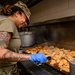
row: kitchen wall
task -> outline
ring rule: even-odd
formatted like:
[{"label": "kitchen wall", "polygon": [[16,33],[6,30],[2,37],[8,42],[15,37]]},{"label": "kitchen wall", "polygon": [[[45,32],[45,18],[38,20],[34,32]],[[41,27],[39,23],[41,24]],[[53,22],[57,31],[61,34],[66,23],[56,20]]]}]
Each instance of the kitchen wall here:
[{"label": "kitchen wall", "polygon": [[56,46],[68,49],[75,50],[75,21],[73,21],[71,22],[58,23],[49,25],[46,26],[48,36],[46,37],[51,37],[47,40],[50,40],[50,43]]},{"label": "kitchen wall", "polygon": [[[49,25],[49,24],[45,26],[36,27],[34,28],[30,28],[31,30],[36,32],[36,39],[37,43],[39,41],[40,43],[48,41],[49,43],[50,41],[50,44],[55,46],[68,49],[75,50],[75,21],[71,21],[66,22],[54,23]],[[64,17],[75,16],[75,0],[45,0],[36,5],[30,8],[31,12],[32,12],[31,19],[31,23],[41,22],[54,19],[62,18]]]},{"label": "kitchen wall", "polygon": [[49,20],[60,18],[69,16],[73,16],[74,15],[75,17],[75,0],[43,0],[43,1],[36,5],[30,8],[32,14],[31,17],[31,21],[30,19],[31,23],[40,22],[44,21]]},{"label": "kitchen wall", "polygon": [[44,26],[32,27],[31,27],[28,29],[35,32],[35,35],[36,39],[35,37],[36,43],[40,43],[49,42],[50,44],[51,45],[62,48],[68,49],[75,50],[75,21],[70,21],[72,22],[65,22],[50,24],[49,26],[49,24]]}]

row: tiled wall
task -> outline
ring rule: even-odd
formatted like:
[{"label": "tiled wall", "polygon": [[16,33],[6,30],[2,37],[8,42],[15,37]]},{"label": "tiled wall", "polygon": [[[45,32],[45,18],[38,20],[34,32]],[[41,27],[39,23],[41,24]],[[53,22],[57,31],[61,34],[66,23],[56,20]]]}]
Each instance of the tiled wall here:
[{"label": "tiled wall", "polygon": [[31,23],[40,22],[48,20],[60,18],[69,16],[73,16],[74,15],[75,17],[75,0],[45,0],[36,5],[30,8],[32,14],[31,17],[31,21],[30,19]]}]

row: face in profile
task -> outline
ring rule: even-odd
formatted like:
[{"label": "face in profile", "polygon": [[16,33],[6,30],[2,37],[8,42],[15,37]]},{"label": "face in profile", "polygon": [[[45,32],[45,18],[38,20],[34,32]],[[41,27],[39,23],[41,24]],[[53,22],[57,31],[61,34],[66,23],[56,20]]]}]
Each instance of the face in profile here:
[{"label": "face in profile", "polygon": [[27,25],[27,21],[26,23],[27,20],[26,15],[23,13],[21,14],[18,12],[15,13],[15,19],[16,17],[15,22],[16,26],[19,28],[20,28],[25,25]]}]

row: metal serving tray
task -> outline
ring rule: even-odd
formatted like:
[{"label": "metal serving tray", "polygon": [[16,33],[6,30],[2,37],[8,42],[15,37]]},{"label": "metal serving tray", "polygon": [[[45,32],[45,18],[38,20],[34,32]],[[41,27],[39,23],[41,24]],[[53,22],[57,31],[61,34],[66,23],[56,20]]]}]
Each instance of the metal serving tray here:
[{"label": "metal serving tray", "polygon": [[[65,75],[69,75],[69,73],[65,71],[62,70],[61,72],[60,69],[57,67],[50,65],[46,63],[45,64],[50,67],[51,67],[56,70],[60,73],[61,73]],[[31,48],[38,46],[38,45],[43,46],[48,46],[52,45],[48,42],[46,42],[41,44],[40,44],[32,46],[33,47],[28,47]],[[30,54],[24,51],[27,49],[29,48],[24,48],[24,49],[23,53],[28,54]],[[37,63],[36,65],[38,65]]]}]

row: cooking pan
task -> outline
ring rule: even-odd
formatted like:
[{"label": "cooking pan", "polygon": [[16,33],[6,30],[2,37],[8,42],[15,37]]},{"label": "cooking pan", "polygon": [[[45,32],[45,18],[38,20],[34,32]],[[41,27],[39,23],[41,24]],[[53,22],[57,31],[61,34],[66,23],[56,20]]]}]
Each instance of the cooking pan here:
[{"label": "cooking pan", "polygon": [[[59,67],[50,65],[48,63],[44,63],[47,65],[54,68],[55,69],[63,73],[65,74],[63,75],[69,75],[69,72],[67,72],[63,70],[61,71]],[[42,43],[44,44],[40,44],[40,46],[46,46],[46,44]],[[39,66],[40,65],[36,62],[35,64]],[[49,61],[51,58],[52,57],[49,57]],[[24,53],[27,53],[25,51],[24,49]],[[48,42],[47,45],[49,45]],[[38,50],[37,54],[39,52]],[[36,47],[35,45],[34,47]],[[30,48],[32,48],[31,46]],[[63,59],[63,58],[62,57],[62,59]]]}]

